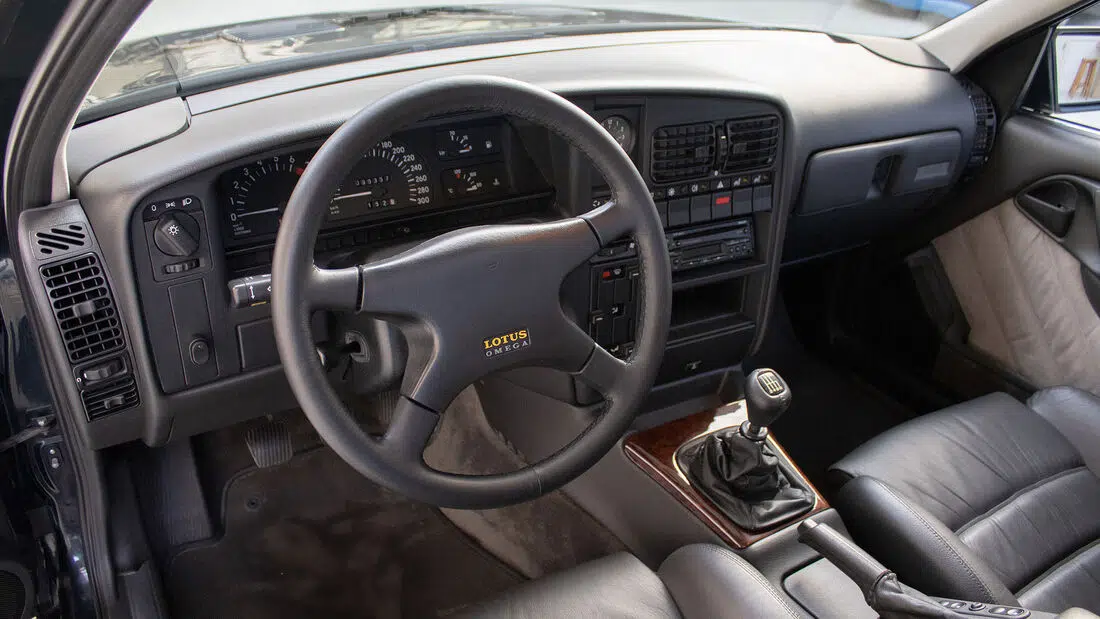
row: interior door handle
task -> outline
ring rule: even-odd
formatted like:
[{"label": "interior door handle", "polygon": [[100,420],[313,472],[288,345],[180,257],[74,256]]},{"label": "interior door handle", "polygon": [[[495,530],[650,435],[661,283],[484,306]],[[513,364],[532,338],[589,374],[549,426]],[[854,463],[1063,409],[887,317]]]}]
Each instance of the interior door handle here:
[{"label": "interior door handle", "polygon": [[1054,180],[1029,188],[1017,196],[1017,203],[1033,220],[1054,236],[1061,238],[1067,234],[1073,221],[1078,203],[1082,198],[1079,188],[1067,180]]}]

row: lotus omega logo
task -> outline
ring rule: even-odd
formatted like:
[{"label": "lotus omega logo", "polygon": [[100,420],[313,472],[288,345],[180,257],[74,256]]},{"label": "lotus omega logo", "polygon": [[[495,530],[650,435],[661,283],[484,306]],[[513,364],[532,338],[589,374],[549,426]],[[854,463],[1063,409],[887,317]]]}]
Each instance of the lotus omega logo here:
[{"label": "lotus omega logo", "polygon": [[514,351],[530,346],[531,344],[528,330],[524,328],[513,331],[489,338],[483,339],[483,354],[488,358]]}]

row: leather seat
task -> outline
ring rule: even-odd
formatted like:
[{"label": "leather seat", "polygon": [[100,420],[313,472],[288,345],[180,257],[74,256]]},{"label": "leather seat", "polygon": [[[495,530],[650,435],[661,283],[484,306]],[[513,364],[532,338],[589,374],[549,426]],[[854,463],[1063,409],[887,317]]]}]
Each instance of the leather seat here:
[{"label": "leather seat", "polygon": [[864,444],[830,468],[842,484],[834,503],[856,541],[899,575],[900,580],[928,594],[1058,612],[1074,606],[1100,612],[1100,399],[1077,389],[1062,386],[1037,392],[1025,405],[1004,394],[993,394],[906,422]]},{"label": "leather seat", "polygon": [[698,618],[801,617],[794,607],[751,565],[728,549],[707,544],[685,546],[671,554],[662,564],[657,572],[652,571],[633,555],[620,553],[589,562],[569,570],[529,582],[501,597],[467,613],[465,617],[524,619],[528,618],[581,617],[647,619]]}]

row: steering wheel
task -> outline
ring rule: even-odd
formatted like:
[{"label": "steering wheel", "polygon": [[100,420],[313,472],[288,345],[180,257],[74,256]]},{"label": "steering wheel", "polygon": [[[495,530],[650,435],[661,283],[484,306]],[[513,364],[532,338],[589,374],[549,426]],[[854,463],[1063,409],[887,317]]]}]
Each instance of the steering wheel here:
[{"label": "steering wheel", "polygon": [[[302,175],[286,207],[276,242],[272,271],[272,305],[276,341],[286,375],[300,405],[321,438],[357,471],[379,484],[417,500],[443,507],[482,509],[524,502],[555,490],[593,466],[625,432],[652,385],[664,349],[670,316],[671,276],[663,229],[651,196],[629,157],[592,118],[568,101],[542,88],[505,78],[466,76],[425,81],[388,95],[351,117],[324,143]],[[520,117],[550,129],[586,155],[611,186],[611,201],[582,215],[550,223],[474,226],[441,235],[391,258],[341,269],[319,269],[314,262],[314,244],[335,188],[367,150],[397,131],[429,116],[481,110]],[[429,467],[422,456],[443,411],[464,388],[490,373],[524,366],[551,367],[571,373],[605,397],[603,407],[589,427],[569,444],[544,460],[509,473],[482,476],[445,473]],[[409,354],[398,403],[387,431],[378,438],[362,431],[327,381],[311,338],[310,317],[315,310],[364,312],[396,324],[408,340]],[[635,349],[628,360],[620,360],[595,343],[561,308],[563,278],[609,243],[629,236],[634,238],[640,260],[640,288]]]}]

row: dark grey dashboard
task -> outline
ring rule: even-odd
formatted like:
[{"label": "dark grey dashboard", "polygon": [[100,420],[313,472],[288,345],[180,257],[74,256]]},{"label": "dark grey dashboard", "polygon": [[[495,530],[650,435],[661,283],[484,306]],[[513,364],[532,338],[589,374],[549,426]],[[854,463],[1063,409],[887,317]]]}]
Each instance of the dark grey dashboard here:
[{"label": "dark grey dashboard", "polygon": [[[271,308],[234,299],[231,281],[267,273],[278,198],[250,201],[245,185],[271,172],[282,175],[281,191],[310,153],[339,123],[371,101],[405,84],[457,73],[489,73],[530,81],[562,93],[601,121],[613,115],[628,122],[635,134],[630,153],[653,192],[675,255],[673,321],[653,406],[709,390],[759,342],[783,256],[802,258],[864,241],[880,215],[893,223],[915,215],[965,171],[980,128],[967,88],[947,72],[896,64],[857,45],[814,34],[789,32],[712,31],[664,36],[660,43],[618,35],[586,37],[574,47],[538,52],[515,44],[495,57],[426,66],[421,57],[407,59],[412,69],[362,77],[337,75],[338,67],[318,73],[318,84],[301,86],[307,75],[265,80],[195,97],[202,101],[170,102],[108,118],[74,130],[68,149],[74,188],[102,256],[126,338],[126,369],[136,381],[138,403],[95,415],[86,426],[92,445],[105,446],[137,439],[158,443],[294,406],[280,368],[267,321]],[[317,243],[319,261],[362,259],[449,229],[481,223],[551,219],[583,212],[603,199],[602,184],[580,157],[548,131],[511,119],[479,115],[430,120],[404,131],[339,189],[328,224]],[[623,246],[579,272],[563,293],[576,318],[609,347],[628,348],[632,299],[628,280],[632,266],[629,246]],[[852,180],[838,187],[811,183],[806,165],[822,158]],[[176,248],[166,236],[172,223],[194,237],[195,244]],[[745,156],[748,142],[775,139],[760,159]],[[417,167],[411,175],[376,166],[394,160]],[[465,152],[449,140],[456,133],[482,145]],[[699,160],[664,165],[678,147]],[[590,395],[572,385],[569,397],[583,403]],[[70,396],[78,403],[87,390],[75,383]],[[104,147],[119,130],[118,149]],[[187,102],[206,111],[187,115]]]}]

